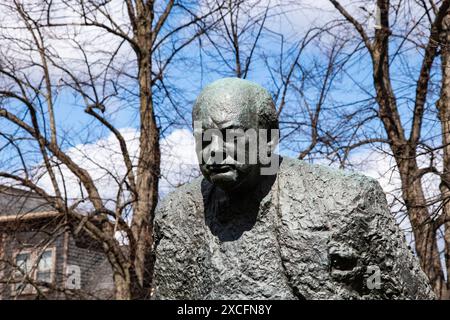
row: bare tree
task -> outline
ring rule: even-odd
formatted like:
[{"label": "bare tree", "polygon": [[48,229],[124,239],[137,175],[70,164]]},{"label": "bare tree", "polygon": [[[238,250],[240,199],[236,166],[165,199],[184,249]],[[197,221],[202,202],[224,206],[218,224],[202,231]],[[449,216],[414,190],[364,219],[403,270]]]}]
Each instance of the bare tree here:
[{"label": "bare tree", "polygon": [[[348,126],[342,127],[342,123],[330,121],[336,114],[334,108],[328,106],[328,92],[333,91],[335,79],[341,68],[351,56],[343,53],[346,42],[336,40],[333,45],[325,46],[318,40],[329,31],[330,25],[310,26],[303,30],[290,30],[286,23],[279,31],[278,21],[288,21],[288,13],[294,10],[301,11],[302,3],[274,2],[256,1],[229,1],[216,14],[217,24],[201,38],[199,48],[202,55],[202,66],[209,74],[253,79],[264,84],[272,93],[280,119],[282,132],[281,141],[285,149],[295,150],[301,160],[307,158],[312,161],[325,158],[336,145],[335,141],[339,139],[336,128],[343,134],[348,132]],[[311,56],[312,51],[318,52]]]},{"label": "bare tree", "polygon": [[[117,299],[145,298],[150,296],[153,256],[153,217],[158,198],[158,183],[160,175],[160,128],[157,121],[158,113],[157,107],[158,97],[168,95],[165,77],[178,54],[213,25],[212,14],[222,6],[215,0],[205,12],[201,11],[203,4],[186,1],[62,1],[36,2],[13,1],[2,5],[2,10],[16,19],[17,25],[2,26],[9,31],[2,36],[2,57],[0,63],[1,86],[0,91],[1,98],[0,117],[4,120],[1,131],[8,147],[14,149],[16,157],[9,169],[1,172],[0,176],[32,191],[44,198],[66,218],[68,225],[76,231],[82,229],[101,244],[112,267]],[[65,150],[75,137],[65,134],[64,128],[58,128],[55,109],[62,107],[57,104],[58,97],[69,92],[76,95],[86,114],[93,118],[92,125],[99,124],[113,135],[119,144],[121,157],[126,170],[125,176],[114,175],[117,185],[116,201],[112,207],[101,195],[98,183],[89,172]],[[135,103],[139,130],[139,152],[135,160],[130,152],[126,140],[111,118],[113,106],[119,103]],[[53,190],[44,190],[38,183],[39,176],[30,163],[33,159],[26,155],[27,145],[38,152],[37,158],[42,160]],[[68,200],[63,167],[78,180],[83,196],[75,201]],[[77,58],[64,57],[53,43],[58,42],[69,46],[71,54],[76,52]],[[90,41],[100,41],[108,40],[107,48],[93,52]],[[119,231],[126,236],[127,250],[121,246],[115,235]],[[92,209],[86,214],[77,209],[82,202],[88,202]],[[82,36],[95,33],[88,41]]]},{"label": "bare tree", "polygon": [[[396,164],[401,181],[401,196],[414,234],[415,250],[421,262],[421,266],[429,278],[436,294],[442,298],[448,298],[449,283],[444,274],[450,263],[448,252],[450,246],[447,204],[448,192],[445,181],[448,169],[448,119],[446,108],[448,86],[446,60],[446,29],[445,23],[450,2],[444,0],[437,3],[423,1],[418,5],[406,2],[391,3],[387,0],[376,0],[378,15],[373,31],[364,27],[367,16],[357,19],[351,11],[367,14],[367,3],[361,3],[360,7],[345,8],[339,1],[329,0],[344,19],[347,25],[351,25],[358,36],[363,49],[368,53],[373,78],[371,82],[373,90],[366,91],[368,96],[365,105],[371,114],[381,121],[383,131],[348,143],[343,149],[346,153],[356,148],[370,144],[374,147],[384,144],[388,145]],[[444,210],[434,210],[435,199],[428,198],[424,188],[425,176],[430,173],[438,176],[441,181],[442,198],[437,201],[442,203]],[[436,136],[428,125],[434,112],[432,107],[437,86],[442,90],[437,104],[443,140],[441,146],[433,147],[428,144],[429,139],[436,141]],[[421,53],[420,68],[417,73],[412,72],[405,57],[412,49]],[[444,243],[445,247],[444,265],[441,264],[441,255],[438,248],[439,230],[443,226],[445,231]],[[433,68],[436,58],[441,55],[442,76],[439,84],[433,77]],[[435,165],[435,152],[443,149],[443,170],[438,170]],[[400,72],[407,79],[403,87],[395,83]],[[424,166],[420,159],[427,153],[431,156],[430,165]],[[402,17],[407,17],[408,23],[401,24]],[[360,125],[360,130],[367,128],[369,124]],[[355,114],[361,114],[362,109],[355,109]],[[342,29],[342,20],[335,23]],[[412,98],[408,96],[410,92],[416,92]],[[355,87],[360,85],[354,80]],[[407,81],[414,81],[411,86]],[[376,11],[369,14],[376,15]]]},{"label": "bare tree", "polygon": [[[190,126],[191,87],[202,86],[204,77],[234,76],[244,78],[255,78],[272,92],[280,118],[282,148],[296,153],[303,160],[333,162],[346,169],[351,166],[351,153],[362,148],[387,151],[395,160],[401,183],[401,196],[395,199],[404,206],[413,230],[416,253],[439,298],[448,297],[450,256],[449,185],[450,142],[448,52],[448,0],[391,3],[387,0],[377,0],[379,15],[374,28],[364,28],[368,15],[376,16],[361,1],[361,7],[346,8],[337,0],[329,0],[341,17],[293,34],[278,30],[274,21],[303,4],[260,1],[99,1],[95,0],[30,2],[15,0],[0,6],[6,17],[0,24],[0,182],[31,191],[46,200],[61,216],[52,239],[62,230],[95,239],[106,255],[114,275],[117,299],[146,298],[150,296],[153,264],[153,215],[157,204],[161,167],[160,139],[174,127]],[[115,146],[105,144],[100,148],[124,169],[111,169],[81,147],[102,141],[106,135],[113,137]],[[124,116],[138,129],[132,138],[118,125]],[[429,195],[426,183],[440,181],[439,195]],[[416,71],[407,60],[412,51],[415,64],[420,55],[420,68]],[[114,194],[104,195],[105,184],[105,178],[113,186]],[[361,70],[365,71],[370,64],[370,79],[362,79]],[[43,285],[23,276],[38,289]],[[65,291],[65,295],[79,295],[87,293]],[[440,241],[444,244],[444,254],[439,251]],[[74,114],[81,109],[85,117]],[[95,172],[88,169],[88,164],[96,168]],[[79,189],[74,197],[74,184]]]}]

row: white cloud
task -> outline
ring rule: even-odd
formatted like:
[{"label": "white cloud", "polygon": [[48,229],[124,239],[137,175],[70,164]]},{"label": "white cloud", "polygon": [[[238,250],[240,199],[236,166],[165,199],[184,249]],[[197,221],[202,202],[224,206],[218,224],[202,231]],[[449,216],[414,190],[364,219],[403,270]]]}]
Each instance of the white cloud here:
[{"label": "white cloud", "polygon": [[[89,173],[96,185],[102,197],[109,207],[114,207],[119,187],[127,173],[120,148],[116,138],[112,134],[91,144],[81,144],[67,150],[66,153],[78,164]],[[197,158],[195,154],[194,139],[191,132],[185,129],[177,129],[161,141],[161,179],[159,184],[160,196],[164,195],[175,187],[189,181],[199,175]],[[59,185],[66,190],[69,202],[73,202],[81,198],[81,193],[86,194],[84,188],[80,188],[78,180],[65,166],[61,166],[62,175],[58,175]],[[134,166],[136,167],[139,150],[139,134],[135,129],[123,127],[120,131],[126,142]],[[38,184],[50,193],[53,188],[48,174],[44,174]],[[88,209],[90,205],[83,207],[81,208]]]},{"label": "white cloud", "polygon": [[184,129],[180,129],[172,132],[161,144],[161,170],[162,178],[160,182],[160,194],[165,195],[175,187],[185,183],[200,175],[199,167],[196,153],[195,152],[195,142],[191,131]]}]

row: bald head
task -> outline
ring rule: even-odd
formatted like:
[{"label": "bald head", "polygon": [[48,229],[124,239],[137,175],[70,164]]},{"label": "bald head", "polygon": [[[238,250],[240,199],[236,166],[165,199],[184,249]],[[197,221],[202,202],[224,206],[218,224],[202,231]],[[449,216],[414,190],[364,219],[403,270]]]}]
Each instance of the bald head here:
[{"label": "bald head", "polygon": [[270,129],[278,129],[278,124],[277,115],[272,98],[268,91],[259,85],[250,81],[237,78],[224,78],[214,82],[203,89],[196,101],[193,110],[193,121],[206,121],[209,119],[215,122],[232,121],[238,122],[241,127],[252,128],[257,129],[261,128]]}]

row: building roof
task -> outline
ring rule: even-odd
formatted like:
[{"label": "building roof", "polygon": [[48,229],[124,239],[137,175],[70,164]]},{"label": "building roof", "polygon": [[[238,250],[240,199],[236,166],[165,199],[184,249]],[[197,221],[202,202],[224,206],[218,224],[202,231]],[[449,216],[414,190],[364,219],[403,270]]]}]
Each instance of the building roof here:
[{"label": "building roof", "polygon": [[0,222],[12,221],[18,219],[22,220],[49,217],[58,215],[58,212],[43,198],[35,193],[28,191],[16,188],[4,186],[0,186]]}]

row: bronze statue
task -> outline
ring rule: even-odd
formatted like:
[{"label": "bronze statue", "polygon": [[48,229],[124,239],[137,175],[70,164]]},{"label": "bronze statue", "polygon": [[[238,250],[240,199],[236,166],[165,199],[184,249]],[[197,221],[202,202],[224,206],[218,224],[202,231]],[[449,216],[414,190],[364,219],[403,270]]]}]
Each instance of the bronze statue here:
[{"label": "bronze statue", "polygon": [[282,158],[273,153],[278,137],[278,125],[277,114],[270,94],[262,87],[249,81],[235,78],[224,78],[206,87],[197,99],[193,111],[193,120],[202,177],[175,190],[160,203],[155,219],[156,257],[154,281],[156,298],[161,299],[426,299],[435,297],[427,279],[406,243],[403,235],[389,211],[383,190],[375,180],[362,175],[310,164],[294,159]]}]

